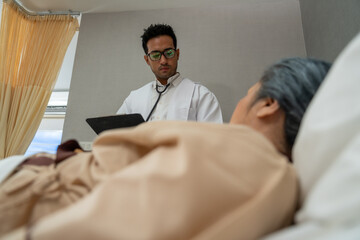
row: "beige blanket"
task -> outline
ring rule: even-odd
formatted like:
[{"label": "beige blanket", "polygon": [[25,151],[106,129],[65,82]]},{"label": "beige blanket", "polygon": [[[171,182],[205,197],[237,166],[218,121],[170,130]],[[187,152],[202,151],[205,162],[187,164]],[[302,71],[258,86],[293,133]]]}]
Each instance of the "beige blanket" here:
[{"label": "beige blanket", "polygon": [[[47,178],[47,184],[42,183],[42,189],[37,189],[44,201],[37,202],[38,220],[30,230],[31,239],[157,239],[254,239],[290,224],[297,202],[297,180],[293,169],[285,157],[278,153],[272,144],[260,134],[249,128],[244,126],[186,122],[152,122],[143,124],[133,129],[107,131],[98,137],[94,143],[92,153],[80,153],[63,162],[57,166],[38,174],[37,179],[53,170],[54,178]],[[24,237],[25,227],[7,236],[16,239]],[[49,215],[52,211],[70,204],[70,206]],[[69,204],[84,196],[88,195],[76,203]]]}]

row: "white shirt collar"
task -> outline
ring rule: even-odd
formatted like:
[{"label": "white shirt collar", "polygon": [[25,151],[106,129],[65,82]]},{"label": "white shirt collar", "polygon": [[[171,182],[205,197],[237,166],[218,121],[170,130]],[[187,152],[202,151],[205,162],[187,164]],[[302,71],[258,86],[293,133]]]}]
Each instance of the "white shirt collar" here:
[{"label": "white shirt collar", "polygon": [[[173,75],[173,76],[168,79],[167,83],[171,85],[176,86],[180,83],[182,79],[179,72],[177,72],[177,73]],[[156,87],[156,85],[165,87],[166,86],[164,86],[157,80],[156,80],[153,85],[154,90]]]}]

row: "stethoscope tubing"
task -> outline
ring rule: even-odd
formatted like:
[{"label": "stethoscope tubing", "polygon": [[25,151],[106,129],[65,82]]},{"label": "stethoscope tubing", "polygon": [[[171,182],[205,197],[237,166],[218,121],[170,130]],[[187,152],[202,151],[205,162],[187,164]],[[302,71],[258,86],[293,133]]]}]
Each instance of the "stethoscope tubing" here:
[{"label": "stethoscope tubing", "polygon": [[164,93],[166,91],[170,84],[167,84],[163,90],[161,91],[157,88],[160,86],[156,84],[156,90],[158,94],[159,94],[157,99],[154,105],[147,118],[146,121],[147,122],[150,118],[158,103],[163,92]]}]

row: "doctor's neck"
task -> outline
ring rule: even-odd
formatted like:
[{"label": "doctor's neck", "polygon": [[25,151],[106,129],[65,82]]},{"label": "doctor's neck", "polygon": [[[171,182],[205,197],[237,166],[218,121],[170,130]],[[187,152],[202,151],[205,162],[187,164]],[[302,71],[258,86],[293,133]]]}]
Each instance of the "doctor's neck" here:
[{"label": "doctor's neck", "polygon": [[161,84],[165,86],[166,84],[167,86],[168,80],[168,79],[157,79]]},{"label": "doctor's neck", "polygon": [[179,74],[181,73],[177,72],[175,74],[168,78],[163,78],[157,77],[157,79],[161,84],[165,86],[166,85],[176,79],[181,75]]}]

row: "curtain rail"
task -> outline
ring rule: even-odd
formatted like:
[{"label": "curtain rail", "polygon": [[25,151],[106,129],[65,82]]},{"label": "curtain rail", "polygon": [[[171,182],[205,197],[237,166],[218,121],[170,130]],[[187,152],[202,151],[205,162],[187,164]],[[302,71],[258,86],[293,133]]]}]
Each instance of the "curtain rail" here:
[{"label": "curtain rail", "polygon": [[31,10],[26,7],[18,0],[12,0],[19,8],[27,14],[33,16],[37,16],[54,15],[70,15],[76,17],[80,16],[81,13],[77,11],[67,10],[69,11],[50,11],[52,10],[38,12],[34,11]]}]

